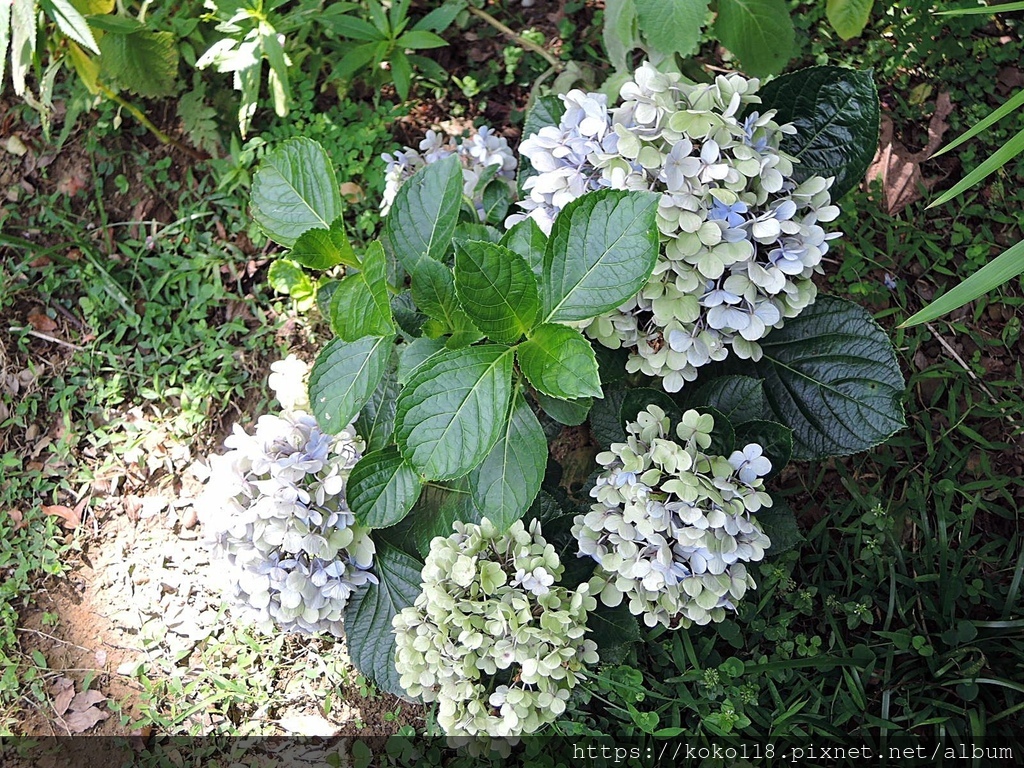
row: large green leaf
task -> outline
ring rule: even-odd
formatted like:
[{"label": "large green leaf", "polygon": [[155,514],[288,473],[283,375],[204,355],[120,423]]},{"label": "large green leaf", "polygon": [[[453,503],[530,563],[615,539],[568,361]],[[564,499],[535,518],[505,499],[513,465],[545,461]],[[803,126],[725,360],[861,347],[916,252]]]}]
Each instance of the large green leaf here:
[{"label": "large green leaf", "polygon": [[452,334],[449,346],[455,348],[466,346],[482,338],[482,334],[463,309],[459,302],[452,270],[443,263],[429,259],[424,259],[418,265],[413,276],[411,294],[418,308],[431,319],[423,327],[424,334],[433,338],[446,334]]},{"label": "large green leaf", "polygon": [[88,23],[79,10],[68,0],[40,0],[40,5],[55,22],[60,30],[71,39],[97,54],[101,53]]},{"label": "large green leaf", "polygon": [[520,393],[514,396],[510,417],[498,441],[480,466],[473,470],[467,478],[473,504],[481,518],[486,516],[503,530],[522,517],[530,507],[537,495],[544,477],[548,454],[546,438],[536,416]]},{"label": "large green leaf", "polygon": [[609,61],[617,72],[624,72],[630,69],[629,53],[640,46],[636,28],[637,13],[634,0],[605,0],[605,7],[602,37]]},{"label": "large green leaf", "polygon": [[543,320],[548,321],[575,321],[588,319],[618,306],[636,294],[649,278],[657,257],[659,241],[656,214],[659,197],[654,193],[638,191],[603,190],[587,194],[569,203],[557,216],[548,242],[540,288]]},{"label": "large green leaf", "polygon": [[318,228],[307,230],[297,239],[290,252],[289,257],[311,269],[325,270],[337,265],[358,266],[358,262],[344,228],[344,221],[340,217],[332,223],[330,230]]},{"label": "large green leaf", "polygon": [[304,302],[314,295],[315,288],[309,277],[299,265],[287,259],[281,258],[272,262],[267,274],[268,282],[275,291],[289,295],[297,302]]},{"label": "large green leaf", "polygon": [[626,441],[627,435],[625,431],[625,422],[621,414],[627,391],[624,385],[605,387],[604,398],[595,402],[589,414],[591,432],[600,447],[607,448],[613,443]]},{"label": "large green leaf", "polygon": [[501,245],[518,254],[528,263],[532,271],[538,278],[543,268],[547,237],[533,219],[527,218],[515,224],[507,231],[500,241]]},{"label": "large green leaf", "polygon": [[385,528],[395,524],[405,517],[416,502],[421,490],[421,482],[415,471],[402,457],[395,446],[390,447],[364,455],[352,470],[347,482],[346,491],[347,502],[358,524],[372,528]]},{"label": "large green leaf", "polygon": [[385,372],[370,398],[361,409],[355,424],[356,430],[366,443],[366,452],[380,451],[390,443],[393,435],[396,412],[396,402],[399,391],[397,364],[399,354],[393,347]]},{"label": "large green leaf", "polygon": [[373,569],[380,583],[367,585],[353,594],[345,608],[344,620],[348,653],[355,667],[381,689],[396,696],[408,698],[395,667],[395,642],[392,626],[392,618],[406,607],[412,606],[422,589],[421,582],[422,564],[403,551],[377,540]]},{"label": "large green leaf", "polygon": [[422,258],[441,260],[450,249],[462,201],[463,176],[459,158],[453,155],[443,160],[429,165],[418,171],[400,187],[385,223],[385,232],[399,261],[409,274],[413,274]]},{"label": "large green leaf", "polygon": [[0,89],[2,89],[4,84],[4,78],[7,56],[10,44],[11,22],[12,7],[10,3],[0,2]]},{"label": "large green leaf", "polygon": [[793,510],[785,501],[779,498],[774,498],[771,508],[762,508],[755,516],[756,521],[761,525],[764,532],[769,538],[771,543],[765,555],[770,558],[788,551],[799,544],[804,538],[801,532]]},{"label": "large green leaf", "polygon": [[457,247],[454,274],[454,284],[462,307],[475,326],[491,340],[503,343],[513,343],[533,326],[540,305],[536,279],[526,261],[518,254],[502,246],[482,241],[466,241]]},{"label": "large green leaf", "polygon": [[310,228],[328,229],[341,213],[342,202],[334,171],[329,156],[317,142],[301,137],[287,140],[264,158],[253,178],[251,198],[253,215],[260,228],[275,242],[290,247]]},{"label": "large green leaf", "polygon": [[586,419],[593,405],[593,399],[588,397],[575,399],[562,399],[549,396],[535,390],[534,395],[538,404],[546,414],[560,424],[571,426],[581,425]]},{"label": "large green leaf", "polygon": [[772,80],[761,91],[761,110],[776,109],[778,123],[794,123],[797,134],[783,136],[782,149],[801,161],[793,168],[795,177],[799,182],[813,175],[836,177],[831,191],[834,202],[860,183],[877,148],[880,113],[878,99],[872,71],[858,71],[832,66],[820,66],[797,71]]},{"label": "large green leaf", "polygon": [[795,34],[787,3],[783,0],[718,0],[718,13],[714,29],[722,44],[737,56],[744,71],[753,77],[762,77],[780,72],[795,53]]},{"label": "large green leaf", "polygon": [[748,376],[733,375],[718,377],[703,385],[692,394],[684,399],[684,408],[691,408],[702,406],[710,406],[720,411],[734,424],[741,424],[745,422],[764,418],[770,411],[761,380]]},{"label": "large green leaf", "polygon": [[109,33],[104,35],[100,42],[102,74],[110,76],[120,84],[138,95],[149,98],[174,95],[178,64],[178,51],[175,37],[171,32],[142,29],[127,35]]},{"label": "large green leaf", "polygon": [[392,337],[375,338],[367,337],[354,342],[347,342],[337,339],[332,340],[321,350],[310,372],[308,388],[310,404],[320,426],[328,433],[338,433],[351,423],[365,404],[369,401],[387,369],[393,341]]},{"label": "large green leaf", "polygon": [[355,341],[365,336],[392,336],[395,331],[386,280],[386,261],[383,249],[378,241],[368,247],[362,263],[362,271],[344,278],[335,289],[331,305],[331,325],[335,333],[344,341]]},{"label": "large green leaf", "polygon": [[845,41],[859,36],[863,31],[869,20],[874,0],[827,0],[826,9],[827,18],[835,31]]},{"label": "large green leaf", "polygon": [[480,464],[500,437],[507,417],[510,396],[513,354],[511,348],[499,345],[486,345],[459,350],[445,350],[430,357],[415,369],[398,399],[396,429],[397,442],[407,460],[427,479],[448,479],[462,476]]},{"label": "large green leaf", "polygon": [[35,0],[14,0],[13,4],[4,3],[10,7],[10,28],[11,70],[12,82],[16,94],[21,95],[25,92],[26,84],[25,78],[32,65],[35,56],[38,27],[38,14]]},{"label": "large green leaf", "polygon": [[697,51],[700,36],[710,0],[634,0],[640,31],[648,43],[657,53],[664,54],[677,53],[684,57],[689,56]]},{"label": "large green leaf", "polygon": [[849,301],[829,296],[823,296],[780,329],[775,330],[760,343],[765,355],[756,363],[744,362],[744,370],[752,370],[764,380],[764,392],[777,420],[794,430],[793,458],[800,460],[815,459],[852,454],[877,445],[905,426],[902,399],[905,385],[891,342],[865,309]]},{"label": "large green leaf", "polygon": [[626,604],[621,604],[613,609],[600,604],[597,609],[589,613],[587,620],[589,632],[588,637],[596,643],[602,662],[615,664],[623,661],[631,645],[641,639],[640,630],[635,616],[631,614]]},{"label": "large green leaf", "polygon": [[563,399],[572,399],[582,397],[603,397],[597,363],[592,346],[578,330],[554,323],[545,323],[532,330],[527,339],[517,347],[517,356],[524,375],[537,390],[550,396]]}]

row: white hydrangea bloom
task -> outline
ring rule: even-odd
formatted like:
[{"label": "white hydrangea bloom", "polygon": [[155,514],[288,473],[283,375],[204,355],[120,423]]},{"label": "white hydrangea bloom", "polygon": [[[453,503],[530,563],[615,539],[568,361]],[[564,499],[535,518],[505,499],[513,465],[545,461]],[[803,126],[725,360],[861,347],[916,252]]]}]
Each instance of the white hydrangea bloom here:
[{"label": "white hydrangea bloom", "polygon": [[396,666],[403,687],[412,696],[439,703],[438,722],[447,735],[506,737],[532,732],[558,718],[565,710],[570,693],[582,676],[583,664],[597,663],[596,643],[584,637],[588,612],[597,606],[587,583],[574,591],[555,585],[564,570],[553,547],[542,537],[539,522],[534,520],[528,531],[520,520],[503,533],[485,517],[479,525],[455,522],[452,536],[434,538],[422,572],[423,590],[416,602],[393,618],[396,639]]},{"label": "white hydrangea bloom", "polygon": [[482,189],[491,178],[503,179],[514,193],[514,181],[517,161],[505,138],[496,134],[488,126],[481,126],[476,132],[459,142],[430,129],[419,145],[419,151],[409,147],[391,154],[386,153],[381,156],[387,165],[384,195],[381,204],[381,216],[387,215],[402,184],[423,166],[439,161],[453,154],[458,154],[463,168],[464,194],[473,201],[482,221],[485,217],[482,195]]},{"label": "white hydrangea bloom", "polygon": [[328,632],[341,637],[343,610],[351,594],[364,584],[378,581],[370,571],[375,548],[367,530],[357,526],[344,498],[346,478],[361,455],[363,444],[351,428],[332,436],[321,431],[313,416],[300,408],[308,406],[305,380],[309,367],[293,355],[273,366],[270,382],[284,409],[279,415],[261,415],[252,436],[236,424],[232,435],[224,442],[228,452],[210,458],[211,472],[205,491],[195,504],[209,544],[223,557],[225,593],[234,608],[268,634],[278,629],[312,634]]},{"label": "white hydrangea bloom", "polygon": [[662,194],[657,216],[662,245],[659,261],[647,286],[629,302],[590,323],[585,333],[609,347],[630,349],[629,370],[659,378],[667,391],[674,392],[696,377],[698,368],[733,353],[754,361],[762,356],[758,340],[813,302],[817,291],[811,279],[828,249],[828,241],[840,235],[820,226],[837,218],[840,209],[830,204],[831,179],[814,176],[798,184],[792,179],[794,159],[779,150],[782,135],[795,129],[775,123],[774,111],[741,113],[747,105],[757,105],[759,82],[736,75],[720,76],[710,85],[690,85],[645,63],[620,90],[620,103],[608,110],[603,95],[572,91],[562,97],[567,108],[558,126],[544,127],[519,146],[538,174],[523,183],[529,197],[518,204],[524,210],[507,218],[506,227],[528,217],[549,233],[556,215],[567,203],[595,189],[651,190]]},{"label": "white hydrangea bloom", "polygon": [[760,445],[750,444],[728,457],[708,455],[714,421],[713,416],[688,410],[674,431],[664,411],[652,404],[627,426],[628,442],[614,444],[596,459],[605,468],[591,494],[596,500],[588,514],[576,516],[572,531],[579,543],[579,555],[592,557],[600,565],[589,585],[605,605],[613,607],[627,599],[630,612],[643,616],[646,626],[661,624],[673,628],[722,621],[747,590],[756,586],[744,563],[760,561],[771,542],[750,514],[772,504],[760,478],[772,471]]}]

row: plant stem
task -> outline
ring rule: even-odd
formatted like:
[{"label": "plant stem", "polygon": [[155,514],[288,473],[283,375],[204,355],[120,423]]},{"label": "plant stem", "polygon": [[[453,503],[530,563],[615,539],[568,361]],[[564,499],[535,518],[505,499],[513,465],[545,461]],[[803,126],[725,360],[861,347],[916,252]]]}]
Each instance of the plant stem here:
[{"label": "plant stem", "polygon": [[466,9],[472,14],[480,18],[510,38],[521,46],[541,56],[557,71],[561,71],[564,67],[564,63],[560,61],[541,46],[523,37],[485,11],[470,6]]},{"label": "plant stem", "polygon": [[184,152],[197,161],[208,159],[207,157],[163,132],[153,124],[143,112],[111,89],[102,83],[96,83],[97,87],[103,95],[125,109],[162,143],[170,145]]}]

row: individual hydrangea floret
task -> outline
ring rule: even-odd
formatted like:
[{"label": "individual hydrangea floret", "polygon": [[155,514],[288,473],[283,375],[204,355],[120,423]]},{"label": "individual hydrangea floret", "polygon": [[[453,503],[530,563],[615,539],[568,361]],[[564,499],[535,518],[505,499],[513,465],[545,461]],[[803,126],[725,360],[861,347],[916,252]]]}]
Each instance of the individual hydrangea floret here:
[{"label": "individual hydrangea floret", "polygon": [[270,383],[284,409],[279,415],[261,415],[252,436],[237,424],[226,442],[227,453],[211,457],[211,474],[197,507],[209,543],[223,559],[226,596],[238,612],[268,634],[277,629],[313,634],[326,632],[342,636],[342,613],[351,594],[364,584],[378,582],[370,570],[375,549],[366,529],[358,527],[344,497],[347,476],[361,455],[362,443],[351,428],[333,436],[322,431],[312,415],[296,407],[308,404],[305,393],[306,364],[291,356],[273,365]]},{"label": "individual hydrangea floret", "polygon": [[416,602],[393,618],[397,646],[396,667],[403,687],[412,696],[439,703],[438,723],[449,736],[476,736],[507,737],[532,732],[558,718],[565,710],[570,693],[583,675],[583,664],[597,663],[596,643],[584,637],[588,612],[597,607],[586,583],[574,591],[556,585],[564,569],[554,549],[542,536],[539,522],[534,520],[529,529],[519,520],[505,533],[485,518],[479,525],[455,522],[452,536],[434,538],[422,572],[423,590]]},{"label": "individual hydrangea floret", "polygon": [[609,110],[604,95],[574,90],[563,96],[566,110],[558,126],[545,127],[521,143],[520,150],[538,173],[523,184],[528,197],[519,203],[523,211],[507,218],[508,227],[529,216],[548,233],[559,210],[588,191],[604,188],[654,191],[662,194],[657,217],[662,249],[651,280],[639,294],[619,308],[592,321],[585,332],[609,348],[629,348],[628,370],[660,378],[666,391],[677,392],[706,363],[723,360],[731,351],[742,358],[757,360],[763,354],[757,341],[811,304],[817,292],[811,280],[836,233],[820,226],[837,218],[840,209],[830,204],[831,180],[814,175],[799,183],[793,177],[794,159],[779,149],[783,135],[796,129],[774,122],[775,110],[757,111],[759,82],[735,74],[717,77],[713,84],[690,85],[645,63],[621,89],[619,105]]},{"label": "individual hydrangea floret", "polygon": [[756,586],[744,563],[760,561],[771,542],[751,514],[772,505],[761,478],[771,471],[771,464],[758,444],[750,444],[726,457],[707,454],[714,425],[713,416],[688,410],[674,429],[664,411],[652,404],[627,426],[627,442],[613,444],[596,458],[605,469],[590,494],[597,500],[588,514],[576,516],[572,532],[578,541],[580,557],[591,556],[599,565],[590,587],[606,606],[615,607],[625,599],[632,614],[642,616],[647,627],[660,623],[671,628],[722,621],[747,590]]},{"label": "individual hydrangea floret", "polygon": [[505,182],[513,192],[517,161],[505,138],[497,134],[488,126],[481,126],[475,133],[460,141],[432,130],[428,130],[424,139],[419,143],[419,151],[407,146],[403,151],[382,154],[382,159],[387,163],[385,191],[381,204],[381,215],[387,215],[399,189],[404,182],[423,166],[439,161],[453,154],[459,155],[463,170],[463,194],[473,201],[482,222],[485,218],[485,210],[482,196],[484,187],[493,179],[499,179]]}]

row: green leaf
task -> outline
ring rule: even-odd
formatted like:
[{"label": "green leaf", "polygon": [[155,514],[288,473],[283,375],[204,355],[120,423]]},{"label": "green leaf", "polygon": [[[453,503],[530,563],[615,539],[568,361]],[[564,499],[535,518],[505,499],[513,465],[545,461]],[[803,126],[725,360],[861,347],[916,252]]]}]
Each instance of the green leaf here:
[{"label": "green leaf", "polygon": [[410,275],[414,274],[420,261],[425,258],[440,261],[448,253],[457,222],[462,201],[463,176],[459,158],[453,155],[443,160],[426,166],[417,172],[400,187],[385,223],[385,232],[399,261]]},{"label": "green leaf", "polygon": [[415,369],[427,359],[445,348],[444,339],[432,339],[423,337],[414,339],[401,349],[398,366],[397,377],[400,384],[405,385]]},{"label": "green leaf", "polygon": [[936,157],[950,151],[978,135],[992,125],[1024,106],[1024,89],[1022,89],[1000,106],[960,136],[936,152],[932,157]]},{"label": "green leaf", "polygon": [[362,263],[362,272],[344,278],[339,284],[334,294],[331,307],[331,327],[339,337],[346,341],[355,341],[365,336],[393,336],[395,330],[386,282],[386,258],[381,244],[377,240],[369,245]]},{"label": "green leaf", "polygon": [[43,9],[56,23],[59,29],[68,37],[96,54],[101,53],[87,21],[69,0],[40,0],[40,5]]},{"label": "green leaf", "polygon": [[970,7],[940,11],[933,11],[934,15],[940,16],[947,15],[953,16],[972,15],[993,15],[999,13],[1015,12],[1024,10],[1024,2],[1008,2],[999,4],[974,7]]},{"label": "green leaf", "polygon": [[693,395],[685,400],[685,408],[692,408],[700,406],[711,406],[723,413],[732,423],[739,424],[749,421],[764,418],[770,411],[761,380],[748,376],[735,375],[718,377],[697,389]]},{"label": "green leaf", "polygon": [[35,57],[38,19],[36,0],[14,0],[11,10],[10,22],[11,36],[10,44],[11,50],[11,71],[12,81],[16,95],[23,95],[26,87],[25,78]]},{"label": "green leaf", "polygon": [[328,230],[341,213],[342,202],[334,171],[329,156],[319,144],[309,139],[300,137],[287,140],[264,158],[253,178],[251,198],[254,219],[267,236],[279,244],[290,247],[309,229],[318,228]]},{"label": "green leaf", "polygon": [[391,623],[394,616],[407,607],[412,606],[422,589],[421,572],[422,564],[407,554],[383,542],[377,542],[373,567],[380,584],[369,584],[353,594],[345,608],[344,619],[348,654],[356,668],[380,689],[396,696],[408,698],[400,683],[400,679],[395,667],[395,641]]},{"label": "green leaf", "polygon": [[718,14],[714,27],[714,32],[724,46],[737,56],[744,71],[751,76],[762,77],[780,72],[795,53],[795,33],[788,5],[784,0],[718,0]]},{"label": "green leaf", "polygon": [[982,180],[1024,152],[1024,130],[1021,130],[1007,141],[955,185],[929,204],[929,209],[947,202]]},{"label": "green leaf", "polygon": [[618,306],[636,294],[648,280],[657,258],[659,238],[655,217],[659,196],[651,192],[602,190],[589,193],[569,203],[556,218],[547,246],[540,288],[543,320],[548,321],[575,321],[588,319]]},{"label": "green leaf", "polygon": [[413,49],[430,49],[448,46],[448,42],[436,34],[430,31],[414,29],[402,35],[397,39],[396,43],[399,47]]},{"label": "green leaf", "polygon": [[550,396],[563,399],[572,399],[582,397],[602,397],[597,361],[591,344],[578,330],[554,323],[545,323],[530,331],[527,340],[517,346],[517,357],[524,375],[537,390]]},{"label": "green leaf", "polygon": [[405,290],[392,297],[391,306],[394,317],[407,339],[421,336],[424,323],[427,321],[427,317],[417,309],[410,290]]},{"label": "green leaf", "polygon": [[606,449],[613,443],[625,441],[627,436],[625,429],[625,422],[622,417],[622,406],[626,396],[627,390],[624,385],[605,387],[604,399],[596,401],[589,415],[591,432],[598,445]]},{"label": "green leaf", "polygon": [[466,0],[447,0],[439,7],[434,9],[423,17],[413,26],[413,30],[427,30],[440,33],[450,26],[457,16],[466,6]]},{"label": "green leaf", "polygon": [[515,342],[533,326],[539,309],[539,299],[536,280],[527,263],[517,254],[502,246],[480,241],[466,241],[457,247],[454,274],[454,286],[462,307],[471,320],[489,339],[503,343]]},{"label": "green leaf", "polygon": [[956,309],[1024,273],[1024,240],[1012,246],[989,263],[905,321],[898,327],[909,327],[934,320],[943,315]]},{"label": "green leaf", "polygon": [[412,79],[412,68],[405,53],[399,50],[392,51],[390,62],[390,70],[397,94],[402,101],[408,100]]},{"label": "green leaf", "polygon": [[756,521],[761,524],[763,530],[770,540],[770,546],[766,551],[767,558],[774,557],[791,549],[804,539],[792,508],[783,499],[775,498],[771,508],[762,508],[755,516]]},{"label": "green leaf", "polygon": [[534,274],[539,277],[543,269],[544,259],[547,242],[547,237],[533,219],[527,218],[517,223],[505,233],[500,242],[501,245],[516,253],[524,259]]},{"label": "green leaf", "polygon": [[386,371],[391,352],[393,338],[379,338],[367,337],[354,342],[347,342],[337,339],[330,341],[321,351],[313,365],[309,378],[309,398],[314,415],[324,432],[335,434],[346,428],[370,399]]},{"label": "green leaf", "polygon": [[701,32],[704,25],[709,0],[634,0],[640,31],[651,48],[663,55],[677,53],[684,57],[688,57],[697,51]]},{"label": "green leaf", "polygon": [[362,408],[355,423],[356,431],[365,440],[367,452],[379,451],[390,443],[393,435],[396,411],[396,402],[399,391],[397,372],[398,351],[393,347],[385,372],[370,398]]},{"label": "green leaf", "polygon": [[385,528],[395,524],[407,515],[420,495],[421,482],[416,472],[402,457],[396,447],[392,446],[364,455],[352,470],[347,482],[346,497],[349,507],[360,525],[372,528]]},{"label": "green leaf", "polygon": [[[376,58],[386,52],[387,42],[371,42],[359,45],[349,50],[333,68],[332,76],[337,79],[347,80],[352,78],[353,74],[367,65]],[[381,51],[382,47],[386,50]]]},{"label": "green leaf", "polygon": [[537,391],[533,394],[538,404],[548,416],[561,424],[569,426],[577,426],[585,422],[593,404],[593,399],[588,397],[568,400],[548,396],[541,392]]},{"label": "green leaf", "polygon": [[852,454],[877,445],[905,426],[902,401],[905,385],[891,342],[865,309],[851,302],[831,296],[823,296],[782,328],[775,330],[761,342],[764,354],[759,362],[744,361],[744,367],[764,379],[764,392],[777,420],[794,430],[793,458],[798,460],[819,459]]},{"label": "green leaf", "polygon": [[450,486],[426,485],[417,503],[410,514],[398,525],[399,529],[406,528],[405,537],[410,540],[415,551],[424,556],[429,552],[430,543],[436,536],[449,537],[453,532],[453,521],[480,523],[481,518],[477,516],[475,507],[472,502],[464,477]]},{"label": "green leaf", "polygon": [[748,444],[755,443],[761,446],[772,465],[771,471],[763,478],[766,482],[777,476],[789,461],[792,455],[793,443],[793,431],[787,427],[774,421],[752,420],[738,425],[735,429],[735,450],[741,450]]},{"label": "green leaf", "polygon": [[860,35],[869,21],[874,0],[827,0],[826,11],[827,17],[833,28],[843,40],[849,40]]},{"label": "green leaf", "polygon": [[467,479],[472,501],[479,516],[488,518],[503,530],[522,517],[530,507],[537,495],[544,477],[548,454],[547,441],[535,414],[518,392],[513,399],[511,414],[498,441],[482,463],[468,475]]},{"label": "green leaf", "polygon": [[101,14],[110,14],[114,9],[116,4],[116,0],[72,0],[72,3],[78,11],[84,15]]},{"label": "green leaf", "polygon": [[291,296],[297,302],[305,301],[314,295],[315,289],[312,282],[299,265],[287,259],[276,259],[271,265],[268,271],[268,282],[275,291]]},{"label": "green leaf", "polygon": [[407,460],[427,479],[437,480],[460,477],[479,465],[497,442],[505,425],[511,393],[512,349],[501,345],[484,345],[461,350],[445,350],[432,356],[416,368],[398,399],[396,429],[397,442]]},{"label": "green leaf", "polygon": [[780,124],[794,123],[797,133],[783,136],[781,148],[801,161],[794,167],[794,176],[798,182],[815,175],[836,177],[831,190],[832,201],[836,201],[861,182],[877,148],[880,112],[872,70],[858,71],[829,66],[813,67],[784,75],[769,82],[761,91],[761,110],[777,109],[776,119]]},{"label": "green leaf", "polygon": [[484,187],[481,199],[484,207],[485,220],[490,224],[499,225],[504,221],[513,202],[511,190],[506,180],[502,179],[497,179],[490,182]]},{"label": "green leaf", "polygon": [[321,315],[329,322],[331,315],[331,303],[336,290],[341,281],[328,279],[328,280],[321,279],[317,287],[316,296],[316,305]]},{"label": "green leaf", "polygon": [[328,23],[329,28],[337,34],[350,39],[374,42],[384,40],[385,36],[370,23],[353,15],[332,16]]},{"label": "green leaf", "polygon": [[148,98],[174,95],[178,64],[178,53],[175,36],[170,32],[142,29],[127,35],[107,34],[100,40],[101,66],[103,72],[134,93]]},{"label": "green leaf", "polygon": [[424,331],[428,336],[435,337],[449,333],[453,334],[453,346],[465,346],[481,339],[482,335],[460,305],[457,294],[452,270],[443,263],[428,259],[423,259],[413,275],[412,286],[412,296],[418,308],[436,322],[424,326]]},{"label": "green leaf", "polygon": [[588,614],[587,625],[589,632],[587,637],[595,642],[602,662],[608,664],[615,664],[623,662],[630,646],[641,639],[640,630],[635,616],[629,612],[628,606],[624,603],[612,609],[600,604],[597,608]]},{"label": "green leaf", "polygon": [[286,54],[274,28],[265,21],[261,21],[258,26],[260,34],[259,39],[261,49],[267,59],[270,69],[268,80],[273,97],[275,112],[280,118],[288,114],[288,103],[291,97]]},{"label": "green leaf", "polygon": [[637,14],[634,0],[605,0],[605,10],[602,37],[609,61],[617,73],[631,70],[630,53],[641,45],[637,34],[636,23]]},{"label": "green leaf", "polygon": [[325,270],[340,264],[357,267],[358,261],[345,232],[343,219],[339,218],[332,223],[330,230],[320,228],[307,230],[296,241],[289,253],[289,258],[311,269]]}]

